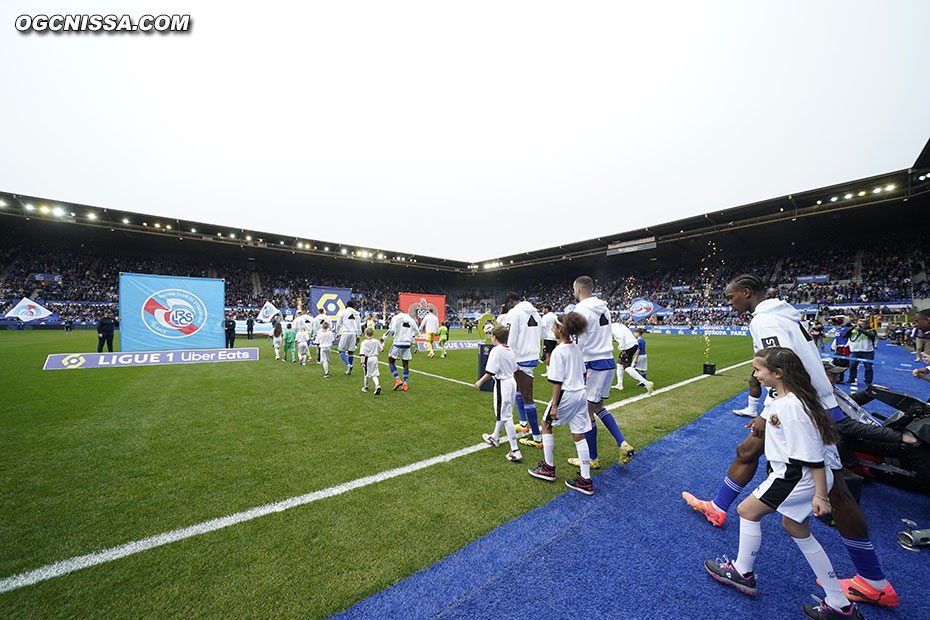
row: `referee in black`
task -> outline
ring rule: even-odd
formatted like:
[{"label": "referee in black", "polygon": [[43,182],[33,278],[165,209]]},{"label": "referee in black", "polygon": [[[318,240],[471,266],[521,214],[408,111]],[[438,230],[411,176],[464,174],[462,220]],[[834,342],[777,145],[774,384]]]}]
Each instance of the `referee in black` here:
[{"label": "referee in black", "polygon": [[246,321],[247,327],[247,340],[253,340],[254,324],[254,320],[250,315]]},{"label": "referee in black", "polygon": [[113,310],[107,310],[104,317],[99,319],[96,325],[98,336],[98,345],[97,352],[102,353],[105,342],[109,352],[113,352],[114,331],[118,324],[118,318],[114,317],[115,313]]},{"label": "referee in black", "polygon": [[229,313],[228,313],[224,322],[224,326],[226,343],[226,348],[234,348],[234,344],[236,335],[236,322]]}]

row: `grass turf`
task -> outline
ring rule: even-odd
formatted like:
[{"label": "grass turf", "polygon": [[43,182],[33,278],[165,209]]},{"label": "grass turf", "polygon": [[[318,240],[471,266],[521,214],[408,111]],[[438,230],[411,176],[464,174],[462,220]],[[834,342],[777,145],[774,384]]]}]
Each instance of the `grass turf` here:
[{"label": "grass turf", "polygon": [[[390,391],[392,377],[382,365],[383,395],[361,393],[361,373],[343,376],[344,367],[334,353],[331,378],[323,380],[321,367],[276,362],[266,340],[236,340],[240,346],[260,346],[263,358],[260,362],[42,372],[47,353],[91,350],[94,332],[0,332],[0,374],[4,379],[0,442],[0,578],[75,556],[338,484],[472,445],[493,427],[490,394],[413,372],[408,393]],[[524,465],[504,461],[505,448],[482,451],[391,480],[0,595],[0,617],[324,617],[390,585],[567,490],[562,481],[576,470],[562,463],[575,452],[566,431],[556,431],[557,485],[538,482],[524,472],[541,457],[541,451],[523,446]],[[721,377],[695,383],[613,411],[631,444],[641,448],[744,389],[746,383]],[[651,379],[660,387],[700,374],[706,345],[703,337],[647,335]],[[411,368],[472,383],[477,377],[476,351],[450,351],[446,360],[415,355]],[[722,367],[748,359],[751,346],[746,337],[711,337],[710,360]],[[618,453],[608,433],[600,432],[599,448],[603,465],[615,464]],[[613,393],[611,402],[643,393],[627,376],[627,390]],[[547,401],[552,392],[549,384],[537,376],[535,397]]]}]

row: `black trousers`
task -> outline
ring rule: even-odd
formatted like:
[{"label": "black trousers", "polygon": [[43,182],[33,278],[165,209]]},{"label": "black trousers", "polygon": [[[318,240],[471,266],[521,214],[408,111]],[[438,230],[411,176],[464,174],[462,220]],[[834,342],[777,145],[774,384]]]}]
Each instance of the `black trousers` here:
[{"label": "black trousers", "polygon": [[113,331],[108,333],[103,333],[103,337],[98,337],[98,346],[97,351],[98,353],[103,352],[104,343],[106,343],[107,348],[109,352],[113,352],[113,345],[114,335]]},{"label": "black trousers", "polygon": [[248,340],[252,340],[253,338],[253,328],[249,327],[247,331],[247,338]]},{"label": "black trousers", "polygon": [[236,335],[234,332],[225,331],[226,341],[226,348],[234,348],[234,344]]}]

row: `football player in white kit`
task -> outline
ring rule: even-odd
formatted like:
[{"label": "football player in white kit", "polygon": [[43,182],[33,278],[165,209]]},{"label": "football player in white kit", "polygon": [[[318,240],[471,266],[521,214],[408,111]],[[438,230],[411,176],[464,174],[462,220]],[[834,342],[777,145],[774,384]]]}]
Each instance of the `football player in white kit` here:
[{"label": "football player in white kit", "polygon": [[639,344],[638,339],[628,327],[619,320],[611,325],[613,339],[618,343],[620,352],[619,357],[620,365],[616,368],[617,384],[614,388],[623,390],[623,375],[628,374],[639,383],[645,386],[649,395],[653,392],[654,383],[645,379],[632,365],[639,352]]},{"label": "football player in white kit", "polygon": [[[418,332],[418,323],[405,312],[400,312],[392,318],[389,328],[381,337],[381,344],[389,336],[393,336],[393,343],[388,356],[389,367],[395,380],[394,391],[401,389],[408,392],[409,370],[409,362],[412,358],[412,347],[415,347],[415,339]],[[396,360],[401,360],[403,367],[403,380],[401,380],[396,367]]]},{"label": "football player in white kit", "polygon": [[[586,368],[585,381],[589,414],[593,424],[591,430],[586,433],[592,468],[599,468],[597,445],[597,427],[595,418],[599,418],[615,439],[619,450],[619,464],[624,464],[630,461],[635,453],[634,448],[626,441],[615,420],[602,404],[604,399],[608,398],[616,366],[613,356],[613,347],[610,311],[606,303],[593,295],[594,284],[593,279],[587,276],[580,276],[573,282],[573,293],[578,302],[574,310],[582,315],[587,321],[587,328],[577,339]],[[577,464],[577,459],[569,459],[570,463]]]},{"label": "football player in white kit", "polygon": [[354,307],[354,302],[350,299],[345,304],[345,308],[338,313],[336,321],[335,331],[338,335],[338,348],[340,356],[347,367],[345,373],[347,376],[351,374],[354,361],[354,352],[357,347],[359,338],[361,334],[361,316]]},{"label": "football player in white kit", "polygon": [[427,348],[429,352],[427,357],[431,358],[435,355],[433,347],[434,340],[436,340],[439,330],[439,319],[434,308],[429,308],[418,328],[426,335]]}]

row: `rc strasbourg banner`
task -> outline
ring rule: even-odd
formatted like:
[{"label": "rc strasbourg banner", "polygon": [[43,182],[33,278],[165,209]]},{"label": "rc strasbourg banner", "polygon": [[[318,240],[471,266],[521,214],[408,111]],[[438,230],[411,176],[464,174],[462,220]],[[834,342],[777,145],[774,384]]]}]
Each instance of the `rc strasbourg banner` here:
[{"label": "rc strasbourg banner", "polygon": [[223,324],[225,319],[224,312],[225,284],[222,279],[176,277],[156,275],[121,273],[119,280],[120,338],[120,350],[126,352],[168,350],[222,348],[225,343]]},{"label": "rc strasbourg banner", "polygon": [[401,311],[405,312],[418,321],[422,320],[431,307],[437,311],[440,323],[445,322],[445,297],[440,295],[399,293],[399,304]]}]

